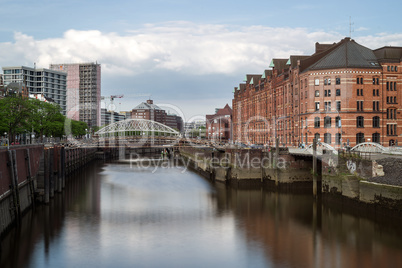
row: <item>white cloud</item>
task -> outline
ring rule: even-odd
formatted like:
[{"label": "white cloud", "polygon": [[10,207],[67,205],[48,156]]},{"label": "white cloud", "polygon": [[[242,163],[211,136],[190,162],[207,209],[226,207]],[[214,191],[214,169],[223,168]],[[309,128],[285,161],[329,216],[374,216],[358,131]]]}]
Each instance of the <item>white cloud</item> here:
[{"label": "white cloud", "polygon": [[52,38],[39,40],[21,33],[15,33],[13,43],[0,43],[0,59],[3,65],[16,65],[27,64],[32,65],[35,61],[39,67],[46,67],[51,63],[63,63],[97,61],[103,65],[103,72],[111,74],[131,75],[162,70],[167,70],[198,75],[214,73],[230,74],[238,72],[263,71],[267,66],[272,57],[287,57],[291,54],[303,54],[303,52],[312,52],[313,44],[317,41],[336,41],[340,38],[339,34],[319,32],[312,33],[302,28],[275,28],[259,26],[233,28],[234,26],[201,24],[180,21],[161,24],[147,24],[143,28],[121,35],[114,33],[104,33],[95,30],[87,31],[69,30],[60,38]]}]

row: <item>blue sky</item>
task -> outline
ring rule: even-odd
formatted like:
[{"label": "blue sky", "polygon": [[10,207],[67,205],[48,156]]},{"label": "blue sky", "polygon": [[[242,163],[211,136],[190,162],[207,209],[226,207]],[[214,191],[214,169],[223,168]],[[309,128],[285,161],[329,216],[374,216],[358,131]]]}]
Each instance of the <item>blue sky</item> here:
[{"label": "blue sky", "polygon": [[349,17],[353,18],[352,37],[361,44],[373,49],[387,45],[402,46],[402,34],[400,18],[401,2],[385,0],[380,4],[376,1],[285,1],[240,1],[186,1],[182,0],[170,1],[149,0],[145,1],[42,0],[10,1],[0,0],[0,66],[32,65],[35,61],[37,66],[47,68],[50,63],[97,62],[102,64],[102,95],[125,94],[124,98],[117,101],[117,109],[128,110],[150,97],[158,104],[168,104],[183,112],[187,121],[193,117],[213,113],[215,107],[222,107],[227,103],[231,104],[233,88],[239,84],[247,73],[262,73],[268,66],[271,59],[297,54],[312,54],[315,42],[326,43],[336,42],[349,34]]}]

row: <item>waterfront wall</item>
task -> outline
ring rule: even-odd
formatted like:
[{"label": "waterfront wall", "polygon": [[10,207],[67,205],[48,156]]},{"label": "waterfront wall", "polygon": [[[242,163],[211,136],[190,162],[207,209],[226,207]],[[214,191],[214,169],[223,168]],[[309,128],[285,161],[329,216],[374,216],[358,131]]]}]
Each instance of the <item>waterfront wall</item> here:
[{"label": "waterfront wall", "polygon": [[[97,148],[65,148],[62,146],[45,147],[44,145],[33,145],[29,146],[15,146],[8,149],[0,149],[0,236],[14,224],[18,225],[25,213],[39,201],[46,204],[53,197],[56,192],[60,192],[64,189],[66,176],[72,173],[96,157]],[[110,151],[117,151],[112,149],[107,149]]]},{"label": "waterfront wall", "polygon": [[180,152],[181,156],[186,158],[186,161],[190,163],[192,168],[198,171],[206,177],[215,180],[235,185],[258,185],[262,183],[267,184],[272,184],[278,187],[295,187],[299,186],[301,187],[310,188],[312,184],[313,178],[311,170],[312,163],[312,158],[291,155],[287,150],[279,150],[277,155],[274,149],[269,151],[261,150],[237,149],[227,149],[223,151],[214,150],[213,148],[203,147],[181,147]]},{"label": "waterfront wall", "polygon": [[348,202],[351,201],[356,204],[367,205],[381,213],[391,211],[402,217],[402,187],[398,186],[376,183],[368,181],[370,178],[384,175],[382,167],[372,160],[363,159],[353,154],[342,154],[338,156],[333,156],[335,161],[329,161],[329,157],[323,162],[322,179],[322,193],[325,198]]}]

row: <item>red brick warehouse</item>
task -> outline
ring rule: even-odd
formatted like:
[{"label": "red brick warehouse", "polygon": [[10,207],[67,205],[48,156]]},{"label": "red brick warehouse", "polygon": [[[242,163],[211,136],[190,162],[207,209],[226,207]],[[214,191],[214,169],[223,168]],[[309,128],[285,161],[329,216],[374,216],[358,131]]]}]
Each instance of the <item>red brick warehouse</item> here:
[{"label": "red brick warehouse", "polygon": [[400,90],[402,74],[402,47],[384,47],[374,50],[364,47],[348,37],[337,43],[331,44],[315,44],[316,52],[309,56],[291,56],[287,59],[273,59],[269,67],[262,75],[246,75],[245,83],[240,84],[234,91],[233,108],[233,141],[254,144],[273,144],[276,136],[281,144],[289,146],[296,145],[303,143],[310,144],[315,137],[337,148],[349,143],[351,147],[362,142],[376,142],[384,146],[397,145],[401,140],[402,127],[401,120],[402,100]]}]

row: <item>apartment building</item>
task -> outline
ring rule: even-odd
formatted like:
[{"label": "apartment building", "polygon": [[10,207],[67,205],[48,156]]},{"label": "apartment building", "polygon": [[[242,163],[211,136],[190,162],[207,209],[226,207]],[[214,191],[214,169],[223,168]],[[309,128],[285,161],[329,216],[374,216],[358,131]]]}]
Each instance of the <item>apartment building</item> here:
[{"label": "apartment building", "polygon": [[66,87],[67,93],[67,117],[76,120],[86,122],[90,128],[92,127],[101,125],[101,65],[97,63],[75,63],[73,64],[51,64],[49,69],[67,73],[67,83]]},{"label": "apartment building", "polygon": [[13,85],[20,85],[20,87],[27,90],[29,94],[38,95],[43,95],[48,100],[58,104],[61,108],[63,115],[66,115],[67,111],[67,107],[66,102],[67,94],[66,81],[67,77],[66,73],[49,69],[21,66],[14,67],[2,67],[3,71],[3,83],[5,87]]},{"label": "apartment building", "polygon": [[226,141],[231,140],[231,128],[232,114],[232,110],[227,103],[224,108],[219,109],[218,107],[215,112],[216,114],[206,115],[206,139],[212,139],[218,141]]},{"label": "apartment building", "polygon": [[269,69],[260,74],[246,75],[245,81],[234,88],[233,111],[233,138],[235,142],[273,145],[277,136],[282,145],[310,144],[316,138],[337,148],[347,145],[354,146],[362,142],[376,142],[384,146],[396,145],[402,138],[402,118],[400,114],[402,110],[401,84],[402,80],[402,47],[385,47],[373,50],[363,46],[348,37],[337,43],[331,44],[315,44],[316,52],[312,55],[293,55],[288,58],[272,59]]}]

